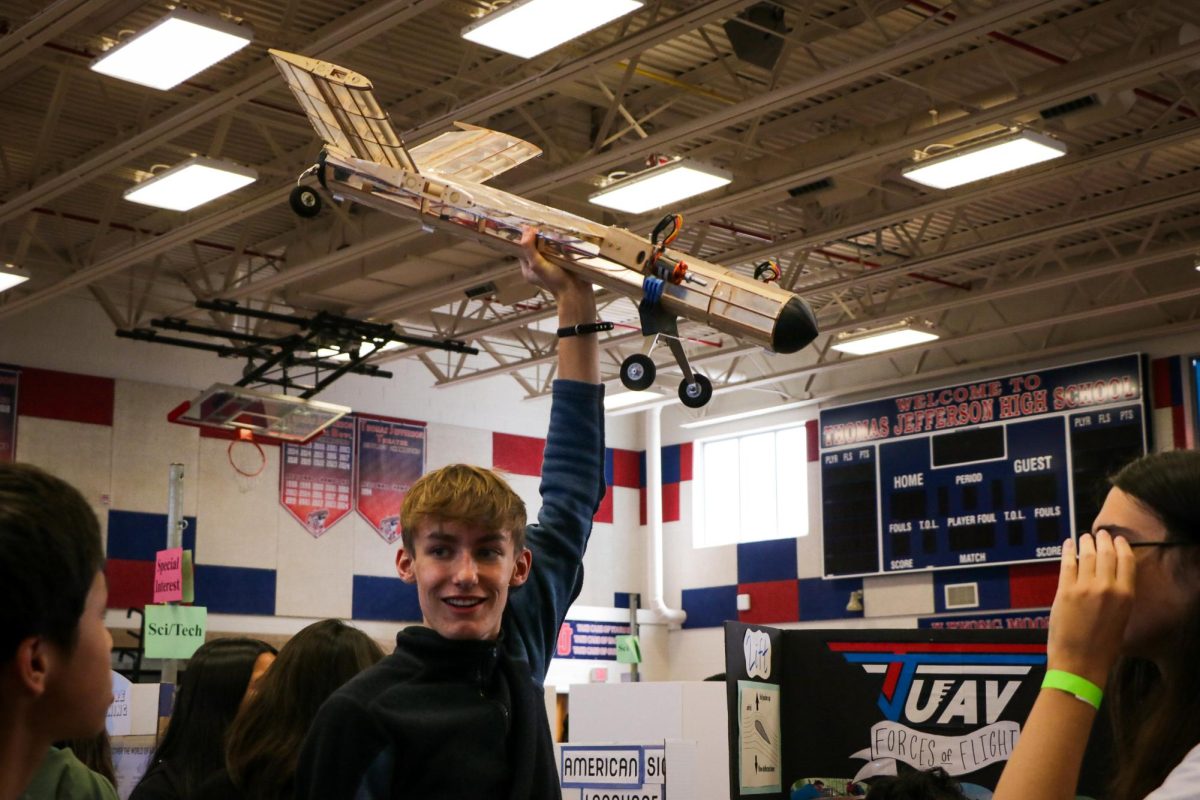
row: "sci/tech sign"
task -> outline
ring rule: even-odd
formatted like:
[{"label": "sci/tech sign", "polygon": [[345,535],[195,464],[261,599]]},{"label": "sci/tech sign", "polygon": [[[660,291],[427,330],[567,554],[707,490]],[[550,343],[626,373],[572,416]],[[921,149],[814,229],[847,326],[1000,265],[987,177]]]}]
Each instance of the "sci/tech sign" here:
[{"label": "sci/tech sign", "polygon": [[827,647],[870,674],[884,678],[877,703],[885,718],[871,727],[868,746],[850,756],[874,764],[881,759],[899,760],[921,771],[939,767],[958,777],[1009,759],[1020,735],[1020,722],[1000,718],[1025,681],[1039,679],[1046,660],[1044,644],[880,642],[829,642]]}]

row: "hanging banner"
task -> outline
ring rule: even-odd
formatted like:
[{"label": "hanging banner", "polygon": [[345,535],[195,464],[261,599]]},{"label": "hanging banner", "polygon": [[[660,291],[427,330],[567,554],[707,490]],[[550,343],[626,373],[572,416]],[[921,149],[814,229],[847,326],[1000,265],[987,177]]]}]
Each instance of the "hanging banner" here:
[{"label": "hanging banner", "polygon": [[11,369],[0,369],[0,463],[10,463],[15,461],[17,426],[17,402],[19,378],[19,371]]},{"label": "hanging banner", "polygon": [[566,620],[561,624],[556,647],[555,658],[619,661],[618,640],[623,636],[629,637],[631,628],[629,623],[621,623],[601,621]]},{"label": "hanging banner", "polygon": [[357,511],[387,543],[393,543],[401,536],[400,511],[406,492],[424,472],[426,431],[424,424],[408,423],[384,419],[358,417],[357,422],[357,479],[355,497]]},{"label": "hanging banner", "polygon": [[319,537],[350,512],[354,467],[355,423],[353,419],[344,418],[335,422],[318,437],[306,445],[286,443],[282,445],[280,478],[280,502],[297,521],[314,537]]}]

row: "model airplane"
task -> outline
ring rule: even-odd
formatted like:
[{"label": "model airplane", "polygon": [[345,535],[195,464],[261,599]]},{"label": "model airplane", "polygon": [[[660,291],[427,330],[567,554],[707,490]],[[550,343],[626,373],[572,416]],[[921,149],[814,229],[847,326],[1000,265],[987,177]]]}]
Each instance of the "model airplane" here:
[{"label": "model airplane", "polygon": [[[814,340],[818,330],[812,311],[800,297],[773,284],[779,273],[774,265],[759,265],[754,279],[668,248],[683,222],[680,216],[668,215],[648,239],[618,227],[605,225],[483,185],[485,181],[541,153],[535,145],[502,133],[460,123],[457,131],[443,134],[408,150],[375,99],[369,79],[349,69],[295,54],[271,50],[272,57],[325,145],[316,165],[309,170],[335,199],[346,199],[515,252],[524,227],[539,229],[539,249],[545,257],[597,284],[637,301],[643,335],[664,338],[684,375],[678,391],[683,404],[695,408],[705,405],[713,394],[710,380],[691,369],[676,330],[681,316],[780,353],[794,353]],[[629,356],[621,366],[621,380],[628,389],[648,389],[655,377],[655,363],[644,353]],[[292,208],[305,217],[320,210],[320,196],[299,181],[291,197]]]}]

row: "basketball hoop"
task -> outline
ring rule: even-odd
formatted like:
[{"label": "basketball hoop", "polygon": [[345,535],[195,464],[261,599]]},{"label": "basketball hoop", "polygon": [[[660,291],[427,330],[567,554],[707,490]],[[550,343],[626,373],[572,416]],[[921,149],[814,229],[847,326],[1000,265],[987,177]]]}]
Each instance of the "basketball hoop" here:
[{"label": "basketball hoop", "polygon": [[231,441],[227,449],[227,458],[234,471],[239,491],[244,494],[253,490],[257,484],[257,480],[266,468],[267,460],[263,447],[255,441],[251,430],[238,430],[238,439]]}]

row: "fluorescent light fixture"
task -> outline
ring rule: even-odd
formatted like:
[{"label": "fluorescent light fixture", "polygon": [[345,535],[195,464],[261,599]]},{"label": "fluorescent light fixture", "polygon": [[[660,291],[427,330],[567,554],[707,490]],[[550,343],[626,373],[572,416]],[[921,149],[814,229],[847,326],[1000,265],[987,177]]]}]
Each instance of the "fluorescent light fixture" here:
[{"label": "fluorescent light fixture", "polygon": [[[350,362],[352,353],[342,351],[336,347],[321,347],[314,354],[319,358],[341,362]],[[381,353],[398,349],[404,346],[401,342],[390,341],[377,348],[373,342],[362,342],[361,347],[363,357],[373,354],[377,351]]]},{"label": "fluorescent light fixture", "polygon": [[895,324],[871,330],[840,333],[832,344],[833,349],[853,355],[868,355],[936,340],[941,337],[926,325],[908,320]]},{"label": "fluorescent light fixture", "polygon": [[462,29],[461,35],[467,40],[525,58],[531,58],[639,8],[644,4],[639,0],[513,0]]},{"label": "fluorescent light fixture", "polygon": [[703,418],[679,424],[681,428],[688,429],[700,428],[782,412],[796,409],[813,404],[815,400],[804,400],[729,414],[720,416]]},{"label": "fluorescent light fixture", "polygon": [[31,275],[26,271],[10,263],[0,263],[0,292],[10,289],[30,279]]},{"label": "fluorescent light fixture", "polygon": [[656,166],[614,183],[589,197],[589,202],[629,213],[640,214],[674,202],[707,192],[730,183],[733,177],[727,172],[685,159],[681,159]]},{"label": "fluorescent light fixture", "polygon": [[124,200],[177,211],[187,211],[251,183],[257,178],[256,170],[232,162],[197,156],[187,160],[124,191]]},{"label": "fluorescent light fixture", "polygon": [[253,32],[249,27],[177,7],[169,14],[138,33],[115,46],[94,61],[90,67],[93,71],[160,90],[169,89],[243,48],[252,42]]},{"label": "fluorescent light fixture", "polygon": [[629,391],[612,395],[607,395],[604,399],[604,406],[607,411],[630,407],[645,402],[664,399],[664,395],[655,391],[648,390],[644,391]]},{"label": "fluorescent light fixture", "polygon": [[902,169],[903,176],[913,181],[938,189],[952,188],[1063,156],[1068,150],[1063,142],[1030,130],[1023,130],[975,146],[970,145],[919,161]]}]

